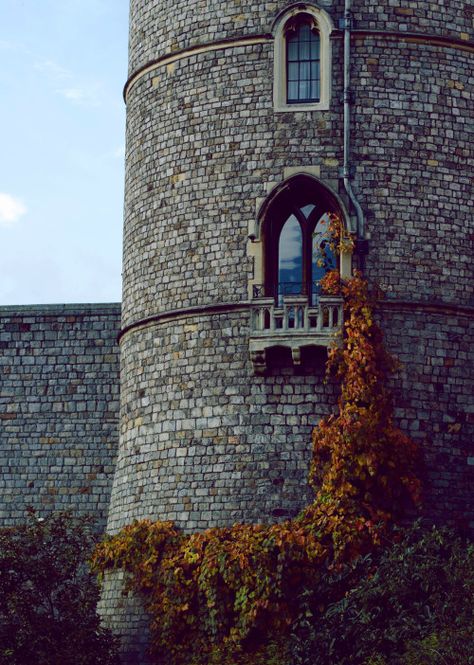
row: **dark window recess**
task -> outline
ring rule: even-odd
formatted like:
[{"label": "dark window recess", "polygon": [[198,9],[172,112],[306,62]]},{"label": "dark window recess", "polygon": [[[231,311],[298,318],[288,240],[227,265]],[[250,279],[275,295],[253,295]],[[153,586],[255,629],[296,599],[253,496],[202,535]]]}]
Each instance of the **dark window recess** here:
[{"label": "dark window recess", "polygon": [[339,267],[338,256],[334,253],[330,230],[330,219],[332,214],[342,219],[343,215],[338,203],[332,194],[311,176],[303,174],[298,174],[285,181],[279,189],[269,197],[267,204],[262,209],[260,219],[263,248],[263,263],[264,283],[254,285],[253,294],[255,298],[274,298],[276,304],[281,305],[285,296],[305,296],[310,304],[314,306],[318,302],[320,293],[320,281],[328,271]]}]

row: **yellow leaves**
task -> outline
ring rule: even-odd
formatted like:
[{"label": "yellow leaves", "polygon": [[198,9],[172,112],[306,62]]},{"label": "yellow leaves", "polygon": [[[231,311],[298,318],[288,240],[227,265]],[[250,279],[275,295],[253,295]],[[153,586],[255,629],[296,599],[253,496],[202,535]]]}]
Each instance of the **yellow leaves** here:
[{"label": "yellow leaves", "polygon": [[367,306],[365,306],[361,308],[361,312],[363,316],[365,319],[366,324],[368,327],[372,326],[372,309]]},{"label": "yellow leaves", "polygon": [[323,293],[329,295],[341,295],[341,280],[339,272],[336,270],[329,270],[325,275],[320,281],[321,288]]},{"label": "yellow leaves", "polygon": [[[419,484],[416,478],[417,449],[413,442],[393,427],[391,398],[387,385],[387,373],[395,367],[395,363],[383,346],[383,335],[374,320],[373,307],[367,283],[358,273],[350,281],[342,282],[337,274],[328,274],[321,283],[328,293],[335,293],[337,287],[344,298],[344,339],[342,348],[329,354],[328,369],[342,382],[337,414],[322,421],[313,433],[313,458],[310,471],[310,482],[317,492],[316,503],[319,507],[320,515],[313,513],[312,518],[323,525],[322,538],[332,535],[334,557],[352,556],[379,542],[380,532],[389,522],[392,511],[386,509],[394,503],[394,497],[417,499]],[[371,513],[379,514],[380,529],[369,528],[364,517]],[[347,527],[347,522],[357,523],[358,516],[365,527],[359,531]]]},{"label": "yellow leaves", "polygon": [[[375,321],[367,282],[359,275],[344,283],[336,271],[329,271],[321,282],[325,292],[344,295],[344,344],[328,353],[328,370],[341,382],[337,412],[322,419],[312,433],[313,451],[309,481],[315,492],[315,499],[297,518],[269,526],[241,524],[188,535],[181,534],[172,522],[135,521],[115,536],[106,538],[97,548],[92,562],[97,571],[121,567],[130,573],[129,587],[140,593],[151,616],[153,645],[156,652],[171,654],[168,665],[189,665],[200,653],[209,654],[222,648],[240,654],[249,636],[287,635],[296,613],[302,586],[317,578],[323,565],[336,570],[341,561],[353,558],[379,545],[383,534],[398,508],[396,502],[409,498],[417,502],[421,485],[417,477],[417,446],[393,426],[391,397],[387,385],[387,374],[395,364],[384,348],[382,334]],[[333,238],[340,244],[343,232],[338,220],[331,220]]]}]

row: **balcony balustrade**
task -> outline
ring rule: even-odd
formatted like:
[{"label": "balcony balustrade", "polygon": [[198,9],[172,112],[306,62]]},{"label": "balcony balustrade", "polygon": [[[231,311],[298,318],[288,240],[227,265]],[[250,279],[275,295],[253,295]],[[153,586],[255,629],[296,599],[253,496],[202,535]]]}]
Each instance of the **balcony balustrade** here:
[{"label": "balcony balustrade", "polygon": [[343,320],[342,298],[332,296],[315,296],[300,294],[280,294],[274,297],[265,296],[262,288],[251,301],[250,353],[256,374],[262,374],[267,368],[266,351],[271,348],[281,347],[290,349],[294,366],[301,365],[301,350],[306,347],[329,347],[335,340],[336,334],[342,330]]}]

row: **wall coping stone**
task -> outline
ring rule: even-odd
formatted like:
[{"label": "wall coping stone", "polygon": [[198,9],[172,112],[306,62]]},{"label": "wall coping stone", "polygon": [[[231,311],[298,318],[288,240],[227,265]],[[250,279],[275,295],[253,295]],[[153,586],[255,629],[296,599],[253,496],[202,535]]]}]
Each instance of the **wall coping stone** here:
[{"label": "wall coping stone", "polygon": [[49,304],[27,305],[16,305],[0,306],[0,317],[21,316],[33,315],[34,316],[52,316],[54,317],[62,315],[103,315],[108,316],[112,313],[120,314],[121,310],[121,303],[86,303],[84,304],[79,303],[75,304]]}]

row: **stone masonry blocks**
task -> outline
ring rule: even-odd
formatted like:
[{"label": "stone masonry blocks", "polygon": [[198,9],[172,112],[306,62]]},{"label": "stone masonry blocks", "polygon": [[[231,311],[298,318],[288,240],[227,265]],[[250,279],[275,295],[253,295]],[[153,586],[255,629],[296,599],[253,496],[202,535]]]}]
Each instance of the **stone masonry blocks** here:
[{"label": "stone masonry blocks", "polygon": [[77,305],[0,307],[0,455],[2,472],[0,476],[0,519],[3,525],[12,525],[24,519],[26,507],[32,507],[41,515],[56,510],[71,510],[77,513],[94,515],[99,529],[104,529],[109,501],[118,440],[119,374],[117,335],[120,318],[120,305]]}]

